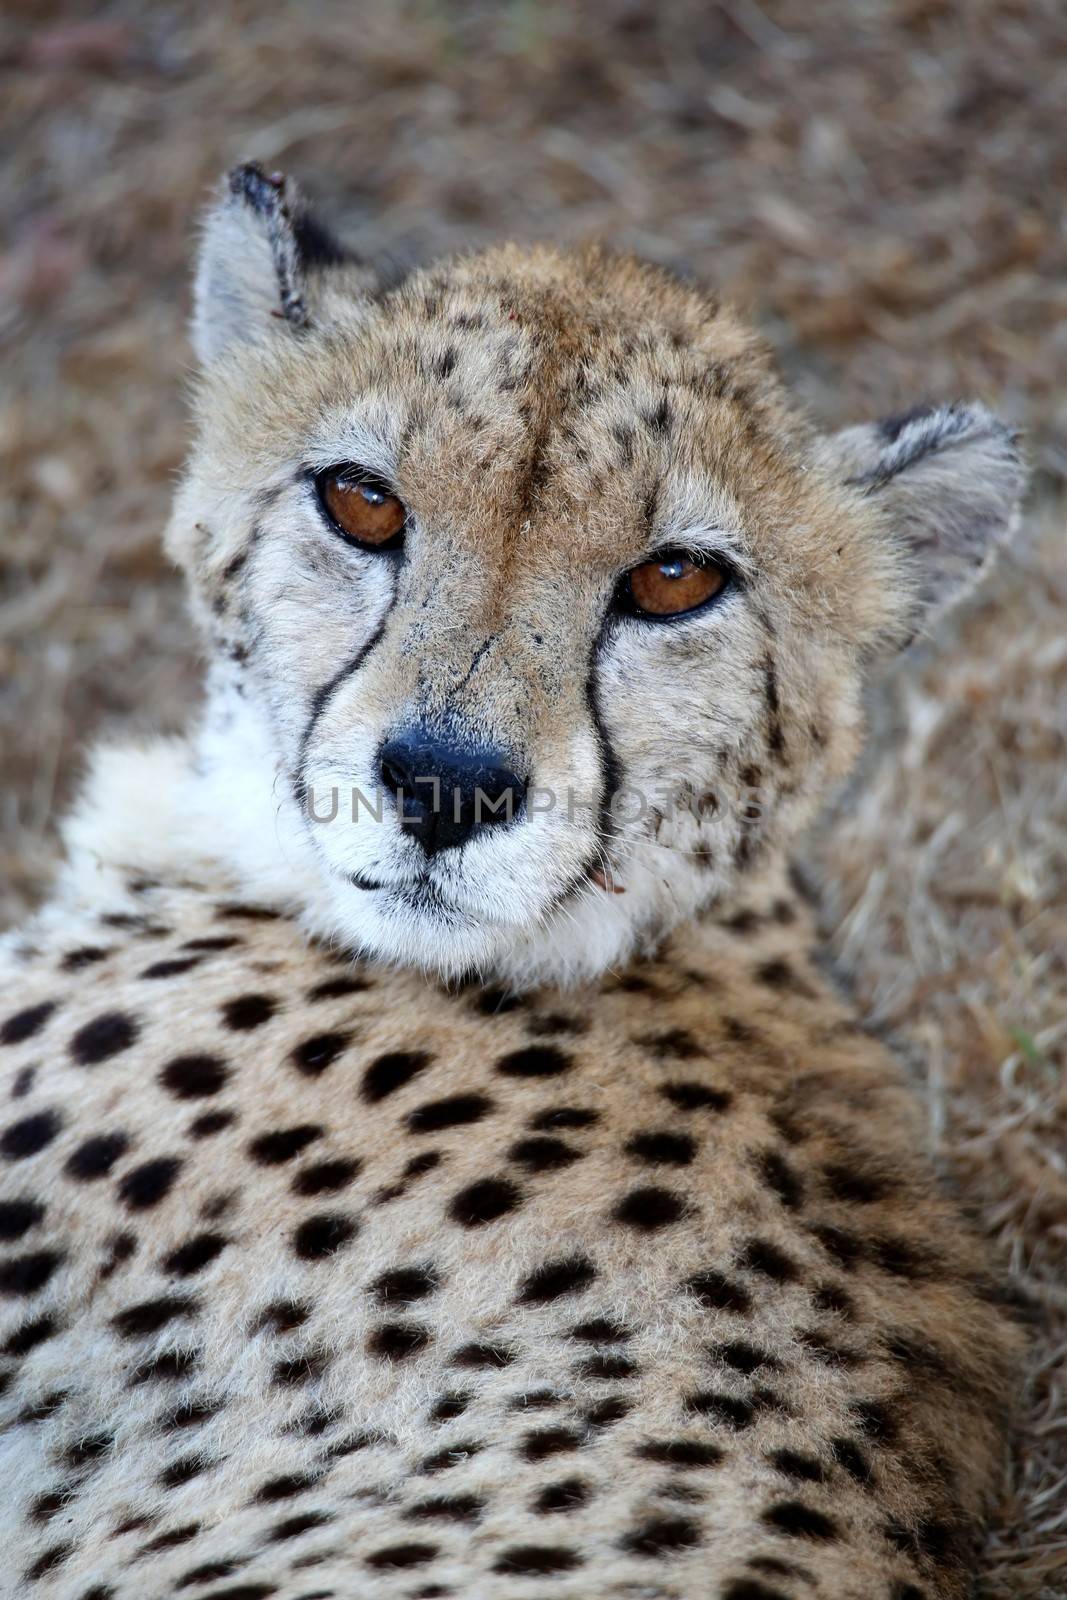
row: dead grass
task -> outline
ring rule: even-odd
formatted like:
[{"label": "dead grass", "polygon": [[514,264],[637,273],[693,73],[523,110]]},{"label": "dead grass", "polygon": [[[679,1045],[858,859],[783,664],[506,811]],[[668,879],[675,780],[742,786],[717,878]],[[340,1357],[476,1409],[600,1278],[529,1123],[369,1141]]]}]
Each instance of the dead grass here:
[{"label": "dead grass", "polygon": [[927,397],[980,394],[1026,428],[1039,478],[1022,548],[944,642],[905,662],[875,704],[876,738],[864,782],[812,847],[834,891],[833,939],[872,1015],[899,1033],[929,1089],[931,1140],[1039,1309],[1039,1327],[1015,1492],[995,1548],[989,1600],[1061,1600],[1067,1592],[1067,1110],[1063,1071],[1067,1034],[1065,517],[1067,462],[1067,136],[1067,12],[1059,0],[604,0],[594,4],[426,0],[146,6],[125,0],[99,8],[9,2],[0,25],[0,102],[6,139],[0,183],[0,508],[0,921],[17,918],[43,893],[54,864],[54,819],[68,797],[81,746],[103,726],[176,727],[197,695],[195,650],[157,540],[183,444],[186,278],[195,214],[218,171],[250,155],[304,173],[364,252],[404,260],[509,234],[572,240],[592,235],[699,274],[747,305],[770,331],[787,371],[828,423]]}]

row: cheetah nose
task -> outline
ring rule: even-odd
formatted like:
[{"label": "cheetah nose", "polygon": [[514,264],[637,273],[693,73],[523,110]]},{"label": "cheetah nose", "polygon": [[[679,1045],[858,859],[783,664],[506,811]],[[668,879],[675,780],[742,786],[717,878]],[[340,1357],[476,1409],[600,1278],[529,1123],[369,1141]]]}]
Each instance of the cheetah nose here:
[{"label": "cheetah nose", "polygon": [[429,855],[459,847],[483,829],[509,823],[518,815],[526,794],[527,783],[504,764],[502,753],[491,747],[453,742],[438,736],[423,725],[414,725],[391,736],[379,750],[380,783],[394,797],[400,822]]}]

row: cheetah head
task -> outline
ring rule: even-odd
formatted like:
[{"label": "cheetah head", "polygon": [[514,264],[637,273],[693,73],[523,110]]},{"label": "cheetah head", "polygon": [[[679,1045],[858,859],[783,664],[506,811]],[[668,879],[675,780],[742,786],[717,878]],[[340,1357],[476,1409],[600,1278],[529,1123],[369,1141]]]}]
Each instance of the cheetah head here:
[{"label": "cheetah head", "polygon": [[384,284],[332,239],[287,180],[243,167],[206,221],[196,289],[197,435],[169,533],[212,645],[211,693],[198,759],[221,849],[252,884],[281,882],[318,928],[371,955],[452,975],[473,969],[522,981],[593,974],[692,915],[729,903],[741,884],[770,869],[856,755],[866,662],[913,633],[979,570],[1013,522],[1024,476],[1012,435],[979,405],[933,408],[826,437],[786,397],[761,343],[711,297],[633,260],[505,246]]}]

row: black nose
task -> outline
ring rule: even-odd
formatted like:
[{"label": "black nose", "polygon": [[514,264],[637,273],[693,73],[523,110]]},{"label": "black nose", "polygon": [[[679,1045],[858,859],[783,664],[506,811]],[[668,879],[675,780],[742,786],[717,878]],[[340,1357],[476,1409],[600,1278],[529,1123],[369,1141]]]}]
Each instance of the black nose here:
[{"label": "black nose", "polygon": [[384,743],[379,753],[381,784],[394,796],[404,829],[419,841],[428,855],[463,845],[481,829],[508,823],[518,814],[526,793],[526,782],[503,764],[500,752],[489,747],[466,745],[439,737],[425,727],[417,725],[401,731]]}]

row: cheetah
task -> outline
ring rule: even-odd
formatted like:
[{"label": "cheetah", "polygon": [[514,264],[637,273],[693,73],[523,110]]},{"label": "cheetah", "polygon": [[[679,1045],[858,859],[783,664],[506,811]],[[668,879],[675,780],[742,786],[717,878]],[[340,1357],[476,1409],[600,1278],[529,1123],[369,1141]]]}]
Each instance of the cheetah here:
[{"label": "cheetah", "polygon": [[1023,1341],[1018,1310],[925,1155],[921,1115],[899,1064],[851,1007],[821,959],[797,841],[856,759],[866,677],[976,578],[1015,523],[1025,475],[1014,436],[980,405],[932,407],[828,436],[788,398],[760,341],[710,295],[630,259],[504,246],[385,282],[335,240],[289,179],[247,166],[234,171],[204,225],[195,293],[196,438],[167,533],[208,647],[206,700],[187,737],[98,752],[67,829],[67,860],[51,903],[2,946],[0,1224],[4,1594],[67,1600],[961,1600],[971,1595],[1000,1482]]}]

